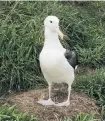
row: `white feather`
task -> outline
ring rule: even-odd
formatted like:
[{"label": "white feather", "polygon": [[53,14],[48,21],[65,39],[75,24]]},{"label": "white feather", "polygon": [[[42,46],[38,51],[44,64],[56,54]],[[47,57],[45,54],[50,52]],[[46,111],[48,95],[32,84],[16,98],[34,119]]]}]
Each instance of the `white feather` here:
[{"label": "white feather", "polygon": [[[43,105],[50,105],[63,106],[67,106],[70,104],[69,97],[70,99],[70,95],[71,85],[74,79],[74,70],[73,68],[68,62],[64,55],[64,54],[66,51],[66,50],[61,44],[58,35],[60,35],[62,39],[63,35],[62,33],[59,29],[59,19],[57,17],[53,16],[49,16],[45,19],[44,23],[45,27],[45,31],[44,36],[45,34],[45,40],[44,45],[39,57],[40,65],[42,72],[45,78],[48,83],[49,87],[49,98],[50,99],[46,100],[39,101],[37,102]],[[51,99],[51,84],[54,83],[61,83],[64,82],[68,84],[68,97],[67,101],[61,103],[55,104]]]},{"label": "white feather", "polygon": [[56,32],[52,32],[48,29],[50,28],[45,28],[45,42],[42,50],[40,54],[39,61],[40,59],[40,66],[42,71],[45,78],[48,83],[51,82],[59,83],[64,82],[65,82],[69,84],[73,82],[74,78],[74,69],[70,65],[64,55],[64,54],[66,50],[61,44],[57,33]]}]

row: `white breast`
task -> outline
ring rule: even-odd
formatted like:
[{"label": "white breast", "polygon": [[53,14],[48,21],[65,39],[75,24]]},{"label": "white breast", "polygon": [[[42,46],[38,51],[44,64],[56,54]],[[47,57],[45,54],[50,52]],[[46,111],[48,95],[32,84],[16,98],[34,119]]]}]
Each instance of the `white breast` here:
[{"label": "white breast", "polygon": [[69,80],[73,80],[74,78],[74,71],[73,69],[67,61],[65,57],[64,56],[65,49],[59,50],[58,51],[55,47],[55,51],[54,49],[49,49],[49,50],[44,48],[40,54],[40,59],[39,57],[40,62],[40,66],[44,76],[46,80],[46,81],[57,82],[55,83],[67,82]]}]

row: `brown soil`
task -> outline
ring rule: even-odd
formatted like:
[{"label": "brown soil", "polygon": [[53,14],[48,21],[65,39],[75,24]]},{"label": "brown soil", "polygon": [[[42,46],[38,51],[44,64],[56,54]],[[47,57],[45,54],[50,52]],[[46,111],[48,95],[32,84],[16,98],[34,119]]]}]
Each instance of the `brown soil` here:
[{"label": "brown soil", "polygon": [[[40,121],[59,121],[63,119],[65,118],[63,117],[70,117],[75,115],[79,113],[80,112],[86,113],[90,113],[91,112],[96,113],[96,115],[100,115],[98,113],[98,107],[96,105],[96,101],[90,98],[83,94],[79,94],[75,92],[71,92],[71,100],[70,98],[71,103],[70,106],[66,107],[47,106],[43,106],[37,103],[36,101],[37,101],[41,98],[47,99],[48,97],[48,90],[46,89],[41,89],[39,90],[34,90],[18,94],[13,94],[15,95],[10,96],[9,101],[10,103],[15,104],[17,105],[18,109],[22,112],[26,112],[30,114],[34,114],[39,120]],[[59,90],[58,89],[59,86],[56,85],[57,87],[53,89],[52,90],[52,99],[57,102],[61,102],[67,99],[67,87],[65,86]]]}]

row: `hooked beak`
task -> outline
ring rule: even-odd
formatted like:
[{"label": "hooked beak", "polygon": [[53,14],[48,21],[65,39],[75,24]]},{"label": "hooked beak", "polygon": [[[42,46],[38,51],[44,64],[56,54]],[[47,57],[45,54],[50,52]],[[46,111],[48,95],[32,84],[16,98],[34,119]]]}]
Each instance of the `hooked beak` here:
[{"label": "hooked beak", "polygon": [[61,40],[63,40],[64,36],[64,35],[59,28],[58,26],[57,28],[57,32]]}]

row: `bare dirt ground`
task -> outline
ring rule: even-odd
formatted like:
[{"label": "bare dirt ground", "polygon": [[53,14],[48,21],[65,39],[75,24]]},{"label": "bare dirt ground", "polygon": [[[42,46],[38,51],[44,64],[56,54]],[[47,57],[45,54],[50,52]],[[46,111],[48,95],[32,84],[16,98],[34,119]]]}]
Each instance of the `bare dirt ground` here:
[{"label": "bare dirt ground", "polygon": [[[96,114],[97,117],[99,115],[98,112],[99,109],[98,108],[96,105],[96,101],[86,96],[87,95],[77,93],[72,91],[71,94],[71,100],[70,98],[71,103],[70,106],[66,107],[47,106],[43,106],[37,103],[38,100],[42,98],[47,99],[48,97],[48,89],[40,89],[38,90],[33,90],[26,92],[14,94],[11,95],[8,100],[9,100],[9,103],[14,104],[16,104],[18,108],[21,112],[26,112],[30,114],[34,114],[39,120],[40,121],[60,121],[66,117],[70,117],[75,115],[79,113],[79,112],[88,113],[92,112]],[[56,102],[61,102],[67,99],[67,87],[62,85],[58,86],[56,84],[56,88],[54,85],[54,88],[52,90],[52,100],[54,100]],[[60,88],[60,89],[57,88],[61,87]]]}]

